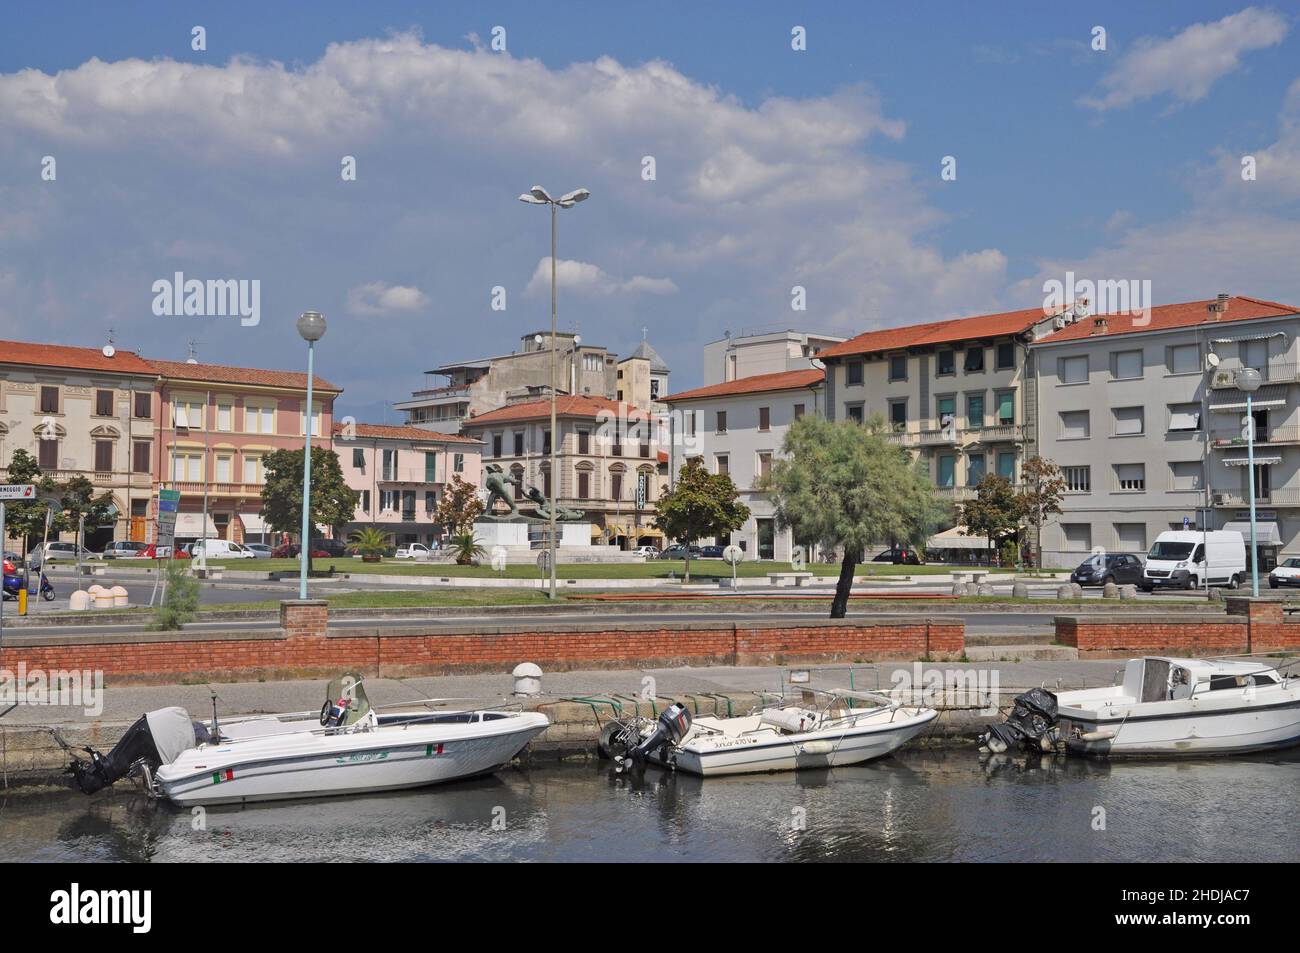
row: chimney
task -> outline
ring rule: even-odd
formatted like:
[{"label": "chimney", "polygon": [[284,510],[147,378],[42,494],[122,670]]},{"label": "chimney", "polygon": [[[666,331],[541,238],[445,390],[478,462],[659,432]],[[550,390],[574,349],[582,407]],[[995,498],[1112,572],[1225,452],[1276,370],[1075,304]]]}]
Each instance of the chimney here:
[{"label": "chimney", "polygon": [[1094,318],[1093,325],[1092,335],[1106,335],[1108,328],[1108,322],[1105,316],[1099,315]]},{"label": "chimney", "polygon": [[1220,293],[1215,301],[1207,304],[1207,321],[1216,321],[1220,320],[1223,314],[1228,310],[1230,295],[1226,293]]}]

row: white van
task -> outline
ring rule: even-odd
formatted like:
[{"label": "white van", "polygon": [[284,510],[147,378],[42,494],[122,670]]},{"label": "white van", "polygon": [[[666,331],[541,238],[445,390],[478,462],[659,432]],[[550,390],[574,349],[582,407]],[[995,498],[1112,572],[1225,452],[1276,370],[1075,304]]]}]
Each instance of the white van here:
[{"label": "white van", "polygon": [[1246,577],[1246,546],[1241,534],[1234,531],[1202,531],[1162,531],[1150,551],[1145,564],[1141,589],[1149,592],[1156,588],[1199,588],[1208,579],[1210,585],[1236,589]]},{"label": "white van", "polygon": [[228,559],[255,558],[254,553],[241,545],[227,540],[209,538],[209,539],[195,541],[190,548],[191,556],[198,557],[201,553],[209,559]]}]

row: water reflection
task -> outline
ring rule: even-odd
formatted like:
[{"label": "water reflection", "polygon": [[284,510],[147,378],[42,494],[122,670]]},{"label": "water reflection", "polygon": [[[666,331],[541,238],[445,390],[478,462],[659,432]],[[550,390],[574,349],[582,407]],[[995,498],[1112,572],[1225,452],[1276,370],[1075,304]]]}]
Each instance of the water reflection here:
[{"label": "water reflection", "polygon": [[1231,760],[1111,763],[1050,756],[980,758],[966,750],[949,752],[909,752],[870,764],[833,770],[704,780],[657,769],[619,774],[606,762],[506,770],[497,776],[426,790],[371,796],[206,809],[198,814],[149,801],[126,790],[88,799],[78,795],[10,796],[0,807],[0,847],[7,859],[128,861],[539,860],[858,861],[1117,860],[1300,860],[1300,834],[1291,814],[1300,792],[1300,752]]}]

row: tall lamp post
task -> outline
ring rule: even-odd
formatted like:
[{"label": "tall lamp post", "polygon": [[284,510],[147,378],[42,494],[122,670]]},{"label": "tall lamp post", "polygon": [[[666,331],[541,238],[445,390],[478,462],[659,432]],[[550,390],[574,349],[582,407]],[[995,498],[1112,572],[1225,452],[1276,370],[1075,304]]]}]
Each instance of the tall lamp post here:
[{"label": "tall lamp post", "polygon": [[535,185],[526,193],[519,196],[519,200],[528,204],[549,205],[551,213],[551,335],[550,344],[550,388],[551,392],[550,415],[550,471],[552,485],[549,497],[549,543],[548,547],[549,599],[557,599],[556,582],[557,541],[556,510],[560,481],[557,465],[557,449],[558,439],[557,424],[556,265],[556,221],[558,208],[570,208],[588,198],[590,194],[585,188],[579,188],[555,200],[542,186]]},{"label": "tall lamp post", "polygon": [[1247,366],[1238,370],[1235,375],[1235,382],[1238,388],[1246,393],[1246,416],[1242,424],[1247,436],[1247,461],[1249,494],[1250,548],[1252,587],[1252,596],[1259,597],[1258,552],[1257,547],[1255,473],[1253,448],[1255,433],[1252,396],[1262,383],[1262,376],[1258,370]]},{"label": "tall lamp post", "polygon": [[308,311],[301,314],[297,321],[297,331],[308,345],[306,404],[304,408],[304,461],[302,515],[302,525],[300,543],[300,599],[307,600],[307,586],[310,551],[310,490],[311,478],[313,414],[314,343],[324,336],[327,322],[321,313]]}]

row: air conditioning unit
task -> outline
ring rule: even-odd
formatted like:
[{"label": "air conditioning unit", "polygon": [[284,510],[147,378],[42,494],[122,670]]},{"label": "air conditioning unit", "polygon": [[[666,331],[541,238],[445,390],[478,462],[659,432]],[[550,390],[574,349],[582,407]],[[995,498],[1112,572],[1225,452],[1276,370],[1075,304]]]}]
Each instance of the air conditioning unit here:
[{"label": "air conditioning unit", "polygon": [[1227,495],[1224,493],[1212,493],[1212,501],[1214,505],[1226,505],[1227,501]]},{"label": "air conditioning unit", "polygon": [[1227,371],[1221,370],[1214,373],[1211,386],[1214,388],[1230,388],[1235,386],[1235,374],[1231,371]]},{"label": "air conditioning unit", "polygon": [[1053,319],[1054,327],[1058,330],[1065,328],[1067,323],[1065,318],[1062,316],[1058,316]]}]

